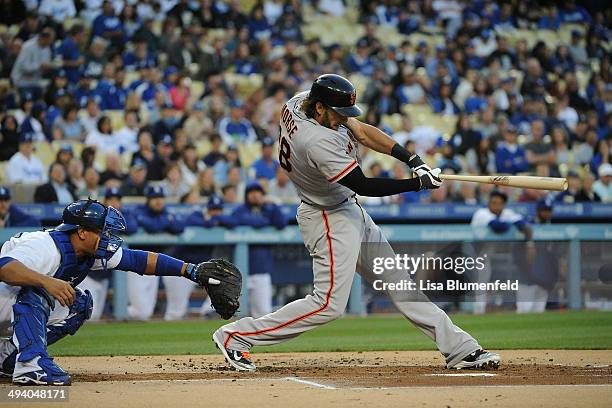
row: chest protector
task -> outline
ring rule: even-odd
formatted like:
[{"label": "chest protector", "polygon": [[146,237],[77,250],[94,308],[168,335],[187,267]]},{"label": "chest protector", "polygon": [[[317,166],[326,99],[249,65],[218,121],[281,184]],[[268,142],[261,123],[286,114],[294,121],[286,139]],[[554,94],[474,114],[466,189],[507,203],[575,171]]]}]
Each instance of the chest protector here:
[{"label": "chest protector", "polygon": [[51,231],[49,233],[61,254],[61,260],[60,265],[57,271],[53,276],[54,277],[71,283],[71,286],[75,287],[84,280],[84,279],[88,274],[95,261],[93,257],[89,257],[83,262],[79,263],[79,262],[74,249],[71,243],[69,234],[62,231]]}]

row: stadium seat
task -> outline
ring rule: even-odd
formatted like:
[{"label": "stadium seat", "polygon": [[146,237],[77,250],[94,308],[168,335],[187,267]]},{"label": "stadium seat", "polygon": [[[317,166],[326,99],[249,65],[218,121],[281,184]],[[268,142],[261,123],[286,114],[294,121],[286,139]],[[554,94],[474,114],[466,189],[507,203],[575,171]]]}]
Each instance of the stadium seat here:
[{"label": "stadium seat", "polygon": [[124,111],[120,110],[105,110],[103,114],[107,116],[110,118],[112,127],[114,131],[121,129],[124,125]]}]

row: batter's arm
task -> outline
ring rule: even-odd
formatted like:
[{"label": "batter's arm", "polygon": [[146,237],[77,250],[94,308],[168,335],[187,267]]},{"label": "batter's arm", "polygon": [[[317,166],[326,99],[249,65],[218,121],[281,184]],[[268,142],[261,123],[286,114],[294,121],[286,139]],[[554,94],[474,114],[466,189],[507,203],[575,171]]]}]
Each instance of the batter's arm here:
[{"label": "batter's arm", "polygon": [[52,296],[59,301],[62,306],[69,306],[74,302],[75,296],[75,290],[68,282],[51,277],[35,272],[17,260],[9,257],[4,257],[0,259],[0,281],[12,286],[27,286],[43,288]]},{"label": "batter's arm", "polygon": [[378,197],[389,196],[406,192],[415,191],[419,191],[422,187],[422,180],[418,178],[396,180],[387,178],[369,178],[365,176],[360,166],[356,167],[337,182],[362,196]]},{"label": "batter's arm", "polygon": [[394,145],[397,144],[394,140],[382,131],[374,126],[362,122],[355,118],[350,117],[345,126],[349,129],[358,142],[369,148],[381,153],[388,155],[392,155],[392,150]]},{"label": "batter's arm", "polygon": [[406,149],[381,130],[374,126],[362,122],[355,118],[348,118],[345,128],[347,127],[359,143],[376,151],[393,157],[409,165],[410,168],[416,171],[418,176],[422,176],[426,172],[430,172],[432,169],[424,163],[418,155],[409,153]]}]

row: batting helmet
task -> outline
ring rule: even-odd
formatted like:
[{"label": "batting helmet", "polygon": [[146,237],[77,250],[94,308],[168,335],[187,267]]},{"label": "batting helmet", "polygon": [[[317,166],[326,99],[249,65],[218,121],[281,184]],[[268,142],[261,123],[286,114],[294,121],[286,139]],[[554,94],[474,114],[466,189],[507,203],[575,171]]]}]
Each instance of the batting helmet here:
[{"label": "batting helmet", "polygon": [[99,259],[109,259],[118,249],[122,243],[122,239],[113,232],[125,231],[126,227],[126,221],[120,212],[114,208],[105,206],[96,200],[90,199],[76,201],[68,205],[64,210],[62,218],[62,224],[55,228],[58,231],[70,231],[82,228],[92,231],[99,232],[100,240],[94,256]]},{"label": "batting helmet", "polygon": [[351,82],[342,76],[334,74],[325,74],[318,77],[312,84],[309,94],[310,101],[318,101],[333,109],[340,115],[348,117],[355,117],[362,115],[362,110],[355,104],[356,98],[356,92],[355,88]]}]

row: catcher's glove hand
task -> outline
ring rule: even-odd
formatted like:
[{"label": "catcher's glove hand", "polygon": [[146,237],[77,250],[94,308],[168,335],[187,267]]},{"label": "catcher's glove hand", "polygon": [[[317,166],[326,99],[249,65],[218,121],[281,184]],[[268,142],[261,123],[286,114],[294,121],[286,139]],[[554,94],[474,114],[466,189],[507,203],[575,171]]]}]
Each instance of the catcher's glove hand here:
[{"label": "catcher's glove hand", "polygon": [[239,301],[242,285],[242,275],[239,269],[235,265],[228,261],[223,259],[211,259],[196,265],[191,265],[188,271],[188,276],[195,282],[204,287],[210,298],[213,307],[218,314],[224,319],[230,319],[235,313],[240,305]]}]

